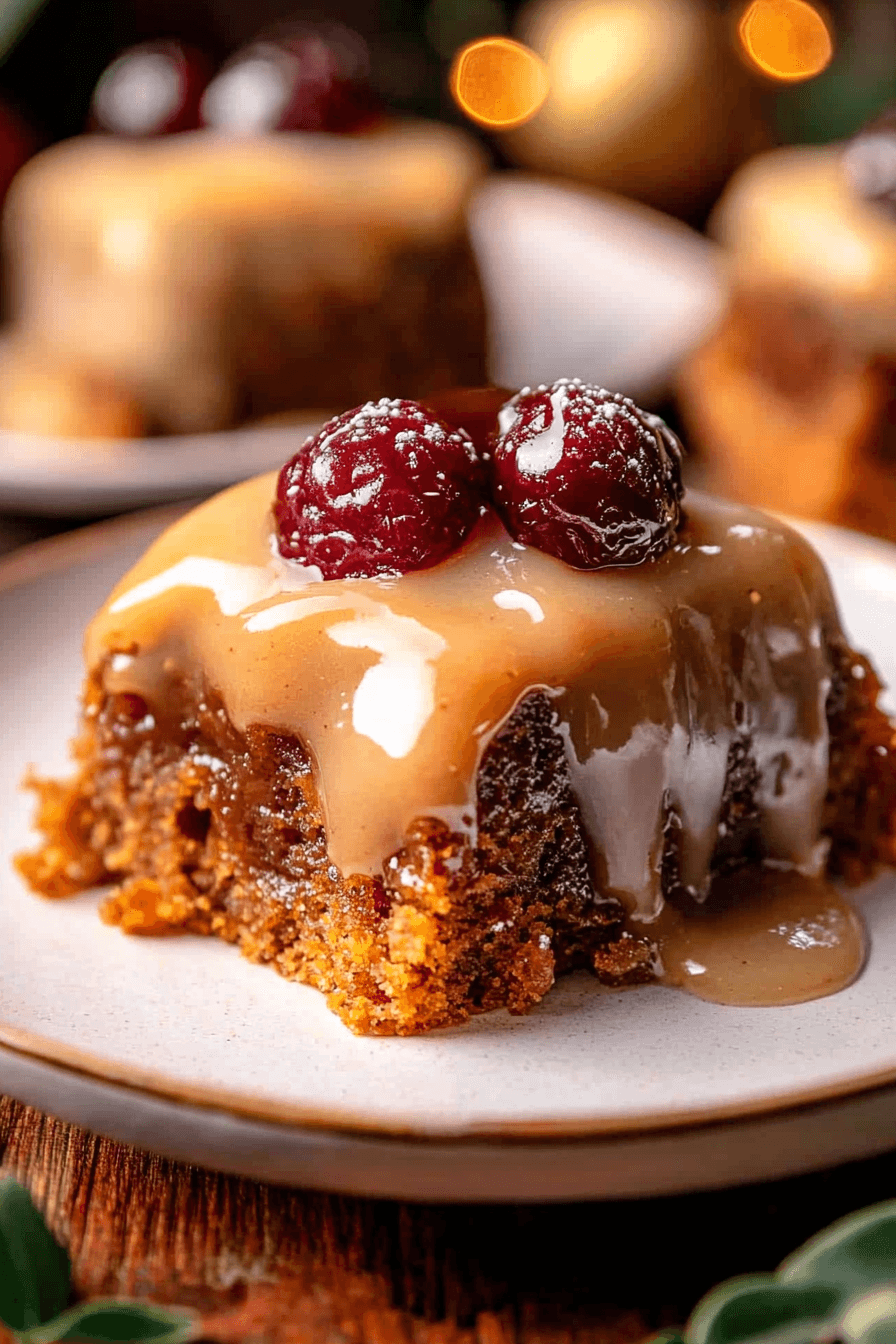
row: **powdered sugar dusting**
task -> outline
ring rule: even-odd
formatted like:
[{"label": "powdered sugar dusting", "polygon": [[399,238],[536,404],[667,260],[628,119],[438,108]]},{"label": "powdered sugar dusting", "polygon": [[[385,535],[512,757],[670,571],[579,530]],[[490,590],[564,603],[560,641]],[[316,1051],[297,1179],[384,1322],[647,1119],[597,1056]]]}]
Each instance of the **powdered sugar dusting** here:
[{"label": "powdered sugar dusting", "polygon": [[396,575],[432,565],[458,547],[482,510],[481,464],[472,440],[463,429],[451,427],[418,402],[383,398],[334,418],[316,435],[307,440],[279,474],[276,509],[279,551],[285,558],[318,566],[327,579]]},{"label": "powdered sugar dusting", "polygon": [[679,521],[682,491],[680,443],[660,418],[641,411],[628,397],[573,379],[561,379],[533,390],[524,389],[505,406],[499,416],[500,433],[493,450],[491,471],[493,498],[513,536],[580,569],[638,564],[659,557],[674,541]]}]

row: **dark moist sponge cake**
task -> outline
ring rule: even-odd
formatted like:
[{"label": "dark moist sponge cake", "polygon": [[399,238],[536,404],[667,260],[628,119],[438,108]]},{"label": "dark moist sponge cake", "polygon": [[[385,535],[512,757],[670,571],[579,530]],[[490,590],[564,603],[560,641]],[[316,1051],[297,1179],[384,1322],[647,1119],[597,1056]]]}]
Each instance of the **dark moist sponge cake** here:
[{"label": "dark moist sponge cake", "polygon": [[[859,880],[896,858],[896,747],[873,670],[845,641],[822,564],[806,541],[776,520],[690,492],[675,510],[666,551],[644,563],[581,570],[524,541],[514,517],[482,507],[451,555],[412,572],[337,578],[281,555],[272,508],[276,479],[264,476],[218,496],[165,532],[111,596],[86,633],[87,678],[73,781],[36,781],[43,847],[17,861],[33,888],[48,897],[113,883],[101,914],[128,933],[213,933],[238,944],[245,955],[326,992],[330,1007],[357,1033],[408,1034],[457,1023],[488,1009],[529,1010],[566,969],[588,966],[607,985],[638,983],[662,974],[662,911],[696,909],[718,875],[752,864]],[[545,475],[559,452],[546,412],[517,460]],[[620,398],[588,406],[597,435],[624,432],[636,408]],[[561,439],[584,395],[576,383],[546,390]],[[364,432],[404,402],[354,413]],[[502,416],[502,433],[523,419],[518,398]],[[636,433],[659,432],[645,416]]]}]

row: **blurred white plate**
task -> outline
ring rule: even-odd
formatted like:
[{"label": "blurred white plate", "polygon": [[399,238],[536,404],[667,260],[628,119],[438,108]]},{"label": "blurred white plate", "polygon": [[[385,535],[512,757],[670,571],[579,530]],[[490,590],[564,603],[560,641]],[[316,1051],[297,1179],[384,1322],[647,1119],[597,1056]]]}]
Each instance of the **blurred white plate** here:
[{"label": "blurred white plate", "polygon": [[702,339],[720,315],[727,298],[717,247],[687,226],[648,207],[584,187],[557,184],[523,175],[495,174],[480,190],[470,207],[470,229],[483,280],[492,327],[491,374],[494,384],[516,388],[573,376],[622,392],[648,403],[662,395],[675,368]]},{"label": "blurred white plate", "polygon": [[[662,393],[674,368],[716,320],[725,299],[713,245],[695,232],[657,212],[605,194],[506,173],[489,178],[470,205],[470,227],[488,305],[490,330],[490,377],[495,384],[512,388],[576,376],[650,402]],[[283,427],[249,427],[206,435],[106,441],[57,439],[0,432],[0,511],[55,515],[96,515],[209,492],[282,464],[306,435],[319,428],[319,417]]]},{"label": "blurred white plate", "polygon": [[[856,983],[835,996],[787,1008],[724,1008],[656,985],[612,994],[584,975],[565,976],[530,1015],[485,1014],[464,1027],[413,1038],[356,1038],[327,1009],[322,995],[241,958],[235,949],[211,938],[128,939],[98,920],[96,893],[51,903],[31,896],[10,866],[11,854],[29,845],[31,801],[18,786],[29,761],[48,772],[66,771],[66,743],[75,722],[83,625],[116,579],[160,529],[160,518],[142,516],[34,547],[0,564],[0,963],[0,1090],[103,1133],[179,1158],[269,1179],[380,1195],[444,1199],[576,1198],[643,1195],[764,1179],[866,1156],[891,1146],[896,1129],[896,1006],[892,970],[896,949],[896,876],[888,874],[858,895],[872,934],[869,963]],[[885,679],[896,680],[896,548],[831,529],[805,528],[828,562],[856,646],[871,650]]]},{"label": "blurred white plate", "polygon": [[243,479],[281,466],[308,435],[317,431],[323,421],[319,416],[287,425],[246,427],[211,434],[116,440],[70,440],[0,432],[0,511],[56,516],[97,515],[212,492]]}]

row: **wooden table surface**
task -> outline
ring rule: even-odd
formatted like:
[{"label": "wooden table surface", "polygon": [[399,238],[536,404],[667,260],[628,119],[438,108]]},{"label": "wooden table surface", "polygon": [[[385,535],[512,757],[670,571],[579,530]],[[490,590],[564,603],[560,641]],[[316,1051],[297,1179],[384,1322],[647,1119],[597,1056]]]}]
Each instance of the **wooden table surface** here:
[{"label": "wooden table surface", "polygon": [[816,1175],[720,1192],[642,1201],[548,1205],[479,1206],[411,1204],[273,1187],[174,1163],[86,1133],[11,1100],[0,1098],[0,1171],[27,1184],[54,1233],[70,1252],[78,1297],[124,1294],[194,1307],[203,1314],[204,1340],[338,1344],[633,1344],[661,1324],[680,1323],[704,1290],[733,1273],[773,1268],[796,1245],[835,1217],[896,1194],[896,1153]]}]

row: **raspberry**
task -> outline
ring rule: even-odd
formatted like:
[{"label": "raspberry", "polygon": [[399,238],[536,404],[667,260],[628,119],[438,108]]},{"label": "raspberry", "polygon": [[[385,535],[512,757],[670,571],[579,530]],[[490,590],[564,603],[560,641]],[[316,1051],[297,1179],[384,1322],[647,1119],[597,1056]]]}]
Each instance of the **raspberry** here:
[{"label": "raspberry", "polygon": [[10,184],[18,171],[38,147],[37,138],[11,106],[0,100],[0,206],[3,201]]},{"label": "raspberry", "polygon": [[338,23],[297,23],[280,33],[241,49],[222,69],[206,90],[201,109],[202,123],[217,130],[238,134],[261,133],[273,131],[323,131],[347,134],[364,130],[381,118],[383,106],[369,84],[369,58],[366,45],[360,35]]},{"label": "raspberry", "polygon": [[97,129],[125,136],[154,136],[196,129],[199,124],[199,103],[211,74],[209,62],[202,52],[173,41],[148,42],[131,48],[117,57],[102,74],[94,92],[91,108],[91,123]]},{"label": "raspberry", "polygon": [[482,468],[472,441],[463,430],[454,429],[415,401],[381,399],[334,418],[304,444],[279,473],[275,510],[280,554],[320,568],[325,579],[394,575],[432,566],[457,548],[484,510]]},{"label": "raspberry", "polygon": [[679,523],[682,492],[680,442],[662,420],[639,409],[628,397],[565,378],[535,391],[524,389],[501,409],[491,466],[493,499],[513,537],[548,553],[579,569],[631,566],[659,557],[672,542]]}]

